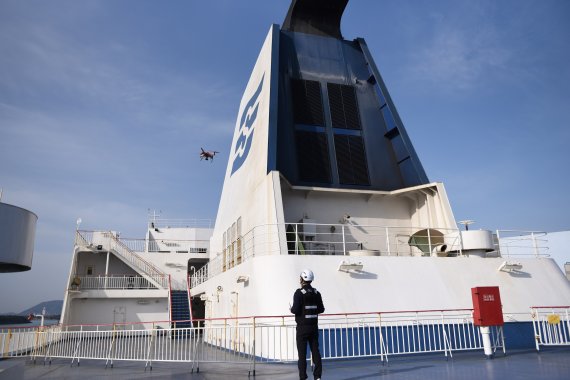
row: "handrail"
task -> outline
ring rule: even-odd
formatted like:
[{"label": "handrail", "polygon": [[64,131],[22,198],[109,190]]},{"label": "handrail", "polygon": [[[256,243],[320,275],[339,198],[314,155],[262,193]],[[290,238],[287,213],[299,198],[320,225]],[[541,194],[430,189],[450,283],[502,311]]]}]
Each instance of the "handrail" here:
[{"label": "handrail", "polygon": [[[413,310],[400,310],[378,311],[360,312],[338,313],[327,313],[319,314],[319,318],[328,317],[344,317],[361,316],[366,315],[371,317],[380,315],[403,314],[445,313],[459,312],[465,314],[472,314],[473,308],[458,308],[456,309],[435,309]],[[102,327],[144,325],[148,325],[169,323],[174,321],[168,320],[153,320],[155,321],[133,322],[119,322],[99,324],[58,324],[49,326],[59,326],[63,328],[78,327]],[[294,319],[295,315],[291,314],[283,315],[254,315],[234,317],[221,317],[194,319],[194,321],[206,322],[221,321],[225,321],[261,319]],[[23,326],[32,329],[40,327],[38,326]]]},{"label": "handrail", "polygon": [[[154,282],[159,286],[165,289],[168,285],[165,280],[166,273],[163,272],[155,266],[142,258],[132,251],[124,244],[110,231],[102,231],[103,237],[107,238],[109,249],[114,251],[128,262],[145,274]],[[84,231],[78,230],[76,233],[76,243],[78,238],[87,244],[92,243],[93,239],[93,231]],[[86,235],[90,234],[91,239]],[[162,279],[161,280],[157,282],[158,279]]]},{"label": "handrail", "polygon": [[172,320],[172,292],[171,277],[172,276],[168,275],[168,305],[169,305],[168,309],[169,313],[169,318],[171,322]]},{"label": "handrail", "polygon": [[[255,256],[284,254],[305,255],[338,255],[365,254],[377,256],[461,256],[469,253],[465,248],[461,231],[455,228],[404,226],[386,226],[362,225],[348,220],[341,224],[303,223],[268,224],[255,226],[242,236],[236,236],[234,241],[226,241],[226,246],[211,259],[209,263],[194,274],[191,280],[191,286],[195,287],[213,277]],[[496,257],[524,256],[526,248],[535,257],[549,257],[545,252],[548,248],[543,245],[542,232],[521,231],[519,236],[500,236],[511,230],[497,230],[496,235],[497,241],[492,252],[488,252],[485,256]],[[446,246],[445,250],[439,252],[438,248]],[[419,232],[425,229],[425,235]],[[432,231],[438,231],[437,235]]]},{"label": "handrail", "polygon": [[143,269],[148,274],[167,275],[155,266],[142,258],[132,251],[122,242],[118,238],[112,234],[110,234],[111,241],[116,244],[115,248],[119,248],[120,249],[115,249],[118,253],[122,254],[126,257],[132,258],[134,264],[139,262],[139,268]]},{"label": "handrail", "polygon": [[190,219],[178,219],[156,218],[149,218],[148,224],[149,228],[206,228],[210,229],[213,225],[213,221],[210,219],[196,219],[198,218]]},{"label": "handrail", "polygon": [[148,239],[126,238],[122,237],[118,239],[132,251],[137,252],[153,253],[178,252],[184,252],[200,254],[206,254],[209,250],[209,240],[201,239],[156,239],[158,238]]},{"label": "handrail", "polygon": [[186,286],[187,294],[189,309],[190,317],[190,321],[193,322],[194,318],[193,314],[192,301],[190,285],[190,276],[187,275],[186,278]]},{"label": "handrail", "polygon": [[[100,275],[90,276],[74,275],[73,278],[78,278],[80,283],[72,283],[69,289],[83,289],[87,290],[106,289],[159,289],[156,285],[146,277],[138,275],[128,274],[121,275],[113,274],[108,276]],[[157,283],[163,282],[163,276],[156,277],[154,276],[149,276]]]},{"label": "handrail", "polygon": [[570,346],[570,306],[534,306],[530,308],[531,312],[535,341],[536,350],[539,351],[541,346]]},{"label": "handrail", "polygon": [[[178,327],[172,323],[150,322],[151,326],[124,328],[124,323],[101,325],[58,326],[48,330],[10,330],[0,333],[0,340],[7,349],[7,356],[28,356],[50,358],[94,359],[105,360],[112,365],[114,360],[157,361],[211,362],[216,361],[249,363],[255,367],[255,362],[295,361],[294,318],[288,314],[287,319],[277,316],[238,317],[205,319],[196,327]],[[331,319],[323,316],[319,324],[323,359],[332,359],[376,356],[388,361],[388,355],[429,353],[439,352],[451,356],[453,351],[482,349],[481,334],[474,324],[471,309],[449,309],[445,311],[429,310],[400,313],[393,311],[390,319],[381,312],[367,314],[369,318],[362,318],[362,313],[334,314],[341,318]],[[502,331],[499,327],[495,333],[495,348],[504,346]],[[165,349],[151,352],[144,348],[154,344]],[[263,322],[263,318],[272,318],[273,321]],[[53,347],[52,351],[44,349],[49,345]],[[223,353],[223,358],[218,358],[217,353]]]},{"label": "handrail", "polygon": [[541,252],[548,251],[550,248],[545,245],[548,240],[544,238],[547,234],[547,232],[539,231],[528,231],[506,230],[496,230],[497,244],[497,250],[501,252],[503,257],[520,256],[549,257],[550,255]]}]

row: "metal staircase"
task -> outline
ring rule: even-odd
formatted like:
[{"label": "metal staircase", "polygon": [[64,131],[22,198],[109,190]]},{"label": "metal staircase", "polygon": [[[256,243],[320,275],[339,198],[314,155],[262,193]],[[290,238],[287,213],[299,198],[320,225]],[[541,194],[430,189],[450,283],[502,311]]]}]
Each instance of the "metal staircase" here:
[{"label": "metal staircase", "polygon": [[[185,290],[171,290],[171,313],[172,325],[178,328],[185,328],[192,327],[189,304],[188,299],[188,292]],[[184,322],[177,322],[182,321]]]},{"label": "metal staircase", "polygon": [[[110,232],[102,232],[100,233],[104,238],[104,240],[96,243],[97,244],[103,243],[101,248],[111,251],[119,258],[135,270],[145,277],[152,283],[158,287],[166,290],[169,286],[168,279],[168,275],[160,270],[155,266],[142,258],[130,249],[122,242],[118,239],[114,233]],[[75,244],[79,246],[86,246],[91,247],[94,245],[93,240],[93,232],[81,231],[76,231],[76,239]]]}]

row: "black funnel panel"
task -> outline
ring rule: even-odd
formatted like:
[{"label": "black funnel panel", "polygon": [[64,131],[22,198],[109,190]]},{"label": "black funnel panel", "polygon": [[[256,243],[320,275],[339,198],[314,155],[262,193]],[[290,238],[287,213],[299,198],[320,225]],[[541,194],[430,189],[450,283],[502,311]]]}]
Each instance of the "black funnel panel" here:
[{"label": "black funnel panel", "polygon": [[340,24],[343,12],[349,0],[293,0],[281,30],[296,32],[332,37],[342,39],[340,28]]},{"label": "black funnel panel", "polygon": [[340,20],[349,0],[294,0],[291,5],[285,23],[279,33],[279,61],[278,126],[274,144],[269,147],[271,153],[276,156],[275,166],[268,165],[268,170],[277,169],[292,185],[337,188],[347,188],[389,191],[425,184],[429,182],[382,78],[363,39],[348,41],[343,39],[340,30]]}]

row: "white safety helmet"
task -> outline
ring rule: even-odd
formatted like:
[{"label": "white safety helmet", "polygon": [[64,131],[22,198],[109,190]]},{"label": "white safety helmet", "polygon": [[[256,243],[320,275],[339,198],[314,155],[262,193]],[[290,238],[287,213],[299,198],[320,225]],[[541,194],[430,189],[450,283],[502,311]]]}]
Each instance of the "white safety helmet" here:
[{"label": "white safety helmet", "polygon": [[314,276],[313,272],[309,269],[305,269],[301,272],[300,276],[303,280],[309,282],[314,280]]}]

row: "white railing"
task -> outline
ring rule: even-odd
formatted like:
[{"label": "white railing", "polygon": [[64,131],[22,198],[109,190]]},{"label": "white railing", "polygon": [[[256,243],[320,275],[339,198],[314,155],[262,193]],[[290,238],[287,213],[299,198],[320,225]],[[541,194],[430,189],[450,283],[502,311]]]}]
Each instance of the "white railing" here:
[{"label": "white railing", "polygon": [[[152,278],[157,277],[161,277],[164,281],[167,277],[167,275],[152,264],[143,259],[132,251],[112,234],[109,234],[110,240],[110,248],[118,253],[136,267],[141,270]],[[163,287],[168,287],[167,281],[159,284]]]},{"label": "white railing", "polygon": [[161,277],[163,276],[153,278],[153,282],[149,281],[146,277],[131,275],[111,275],[109,276],[74,276],[71,287],[77,290],[100,289],[157,289],[156,283],[162,283],[166,281]]},{"label": "white railing", "polygon": [[[83,326],[70,326],[36,329],[4,330],[0,334],[4,357],[17,356],[29,356],[51,362],[54,357],[72,359],[72,363],[81,359],[105,359],[107,366],[117,360],[144,361],[147,367],[158,361],[171,362],[192,362],[194,367],[203,362],[246,363],[254,372],[256,363],[265,362],[291,362],[297,360],[294,316],[252,317],[199,320],[198,327],[176,329],[168,322],[154,322],[150,324]],[[340,359],[370,357],[377,357],[383,362],[393,355],[443,352],[446,357],[459,350],[482,350],[482,339],[479,330],[473,323],[471,309],[445,310],[338,314],[321,315],[319,324],[322,359]],[[501,329],[493,329],[494,350],[500,347],[505,350]]]},{"label": "white railing", "polygon": [[[339,314],[321,315],[319,320],[320,339],[323,359],[335,359],[369,357],[378,357],[383,361],[392,355],[443,352],[445,356],[451,356],[454,351],[470,350],[483,348],[482,338],[478,328],[473,324],[472,309],[444,310]],[[264,327],[264,336],[257,337],[265,354],[256,353],[260,361],[288,361],[297,360],[295,344],[295,325],[293,317],[257,317],[254,325]],[[505,350],[501,328],[493,328],[492,333],[494,350],[500,347]],[[280,335],[285,344],[275,340]],[[284,332],[280,329],[287,329],[284,337]]]},{"label": "white railing", "polygon": [[[164,288],[168,288],[168,276],[156,267],[139,256],[131,250],[117,238],[115,234],[111,232],[99,232],[104,238],[105,249],[112,250],[136,268],[148,276],[149,280],[156,281],[156,285]],[[79,229],[76,233],[76,245],[85,246],[94,244],[94,232],[90,231],[80,231]]]},{"label": "white railing", "polygon": [[194,275],[190,276],[189,281],[190,287],[191,289],[205,282],[211,277],[208,276],[214,276],[217,274],[210,274],[210,268],[214,268],[221,267],[221,265],[217,265],[214,263],[220,260],[217,258],[213,260],[214,264],[211,260],[212,265],[207,265],[203,266],[200,270],[196,271]]},{"label": "white railing", "polygon": [[566,346],[570,345],[570,306],[537,306],[531,308],[531,312],[535,337],[536,349],[540,351],[540,346]]},{"label": "white railing", "polygon": [[530,231],[500,230],[496,230],[496,249],[500,252],[502,257],[535,257],[548,256],[548,241],[546,232]]},{"label": "white railing", "polygon": [[120,238],[119,240],[128,248],[132,251],[137,252],[158,252],[165,253],[163,252],[176,253],[188,253],[205,254],[208,252],[209,240],[180,240],[170,239],[150,240],[142,239]]},{"label": "white railing", "polygon": [[151,228],[213,228],[213,221],[210,219],[172,219],[154,218],[150,218],[148,222],[148,227]]},{"label": "white railing", "polygon": [[195,271],[193,275],[190,276],[190,281],[189,281],[191,289],[205,282],[209,279],[221,273],[223,268],[221,255],[216,257],[217,258],[212,259],[205,265],[197,271]]},{"label": "white railing", "polygon": [[75,239],[75,245],[78,246],[85,246],[92,245],[94,240],[93,235],[94,237],[94,231],[90,231],[76,230]]},{"label": "white railing", "polygon": [[[192,277],[191,286],[196,286],[210,278],[231,268],[254,256],[281,254],[308,255],[358,255],[381,256],[461,256],[465,253],[463,249],[462,234],[456,229],[411,227],[387,227],[360,225],[354,222],[348,222],[341,224],[314,224],[292,223],[281,225],[274,224],[257,226],[233,242],[228,243],[227,247]],[[502,256],[504,252],[510,256],[516,255],[512,248],[517,247],[519,252],[530,252],[535,257],[546,256],[547,248],[544,243],[544,233],[521,232],[515,241],[513,235],[514,231],[497,231],[495,251],[485,253],[491,257]],[[506,236],[504,242],[502,236]],[[284,239],[282,245],[280,239]]]},{"label": "white railing", "polygon": [[19,327],[0,329],[0,347],[1,351],[0,358],[13,357],[29,356],[33,358],[37,356],[45,356],[50,345],[54,343],[58,336],[54,333],[61,331],[60,325],[50,325],[52,326],[30,327]]},{"label": "white railing", "polygon": [[147,252],[148,241],[144,239],[119,238],[120,241],[130,250],[134,252]]}]

